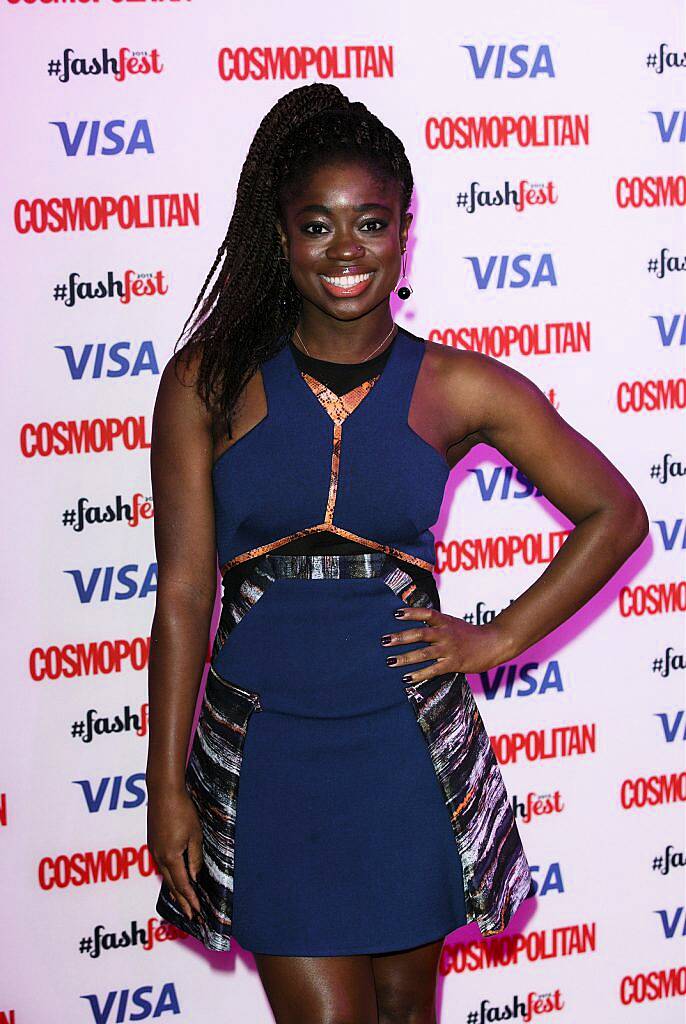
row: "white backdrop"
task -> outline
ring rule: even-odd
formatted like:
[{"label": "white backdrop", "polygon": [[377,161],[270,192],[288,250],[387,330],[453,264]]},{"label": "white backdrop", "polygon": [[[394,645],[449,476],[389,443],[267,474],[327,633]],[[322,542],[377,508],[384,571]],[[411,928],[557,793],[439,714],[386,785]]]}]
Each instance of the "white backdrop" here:
[{"label": "white backdrop", "polygon": [[[145,847],[146,656],[156,590],[148,443],[157,380],[227,229],[242,161],[263,114],[287,90],[320,77],[368,104],[404,140],[417,183],[407,272],[415,293],[393,313],[412,332],[449,344],[479,346],[533,378],[569,422],[603,449],[635,485],[651,513],[651,537],[584,611],[503,669],[470,678],[504,773],[539,890],[502,935],[484,941],[474,924],[447,937],[438,986],[440,1021],[476,1023],[505,1019],[673,1023],[683,1020],[685,903],[684,521],[686,296],[684,286],[685,98],[684,11],[678,0],[559,4],[347,3],[339,8],[310,3],[115,2],[36,3],[2,1],[5,162],[2,202],[4,361],[9,400],[4,403],[5,662],[0,773],[0,870],[3,916],[0,1024],[153,1020],[268,1022],[272,1019],[250,953],[210,954],[153,918],[159,881]],[[477,621],[502,609],[540,574],[572,525],[492,450],[481,446],[453,471],[435,533],[443,610]],[[82,73],[105,48],[113,63]],[[510,203],[491,203],[510,184]],[[471,208],[473,182],[481,201]]]}]

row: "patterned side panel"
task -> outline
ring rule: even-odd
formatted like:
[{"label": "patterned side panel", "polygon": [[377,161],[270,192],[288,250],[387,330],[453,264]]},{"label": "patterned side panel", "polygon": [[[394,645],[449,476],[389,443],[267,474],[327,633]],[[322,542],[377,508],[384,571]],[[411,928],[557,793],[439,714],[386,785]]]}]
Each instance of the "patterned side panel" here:
[{"label": "patterned side panel", "polygon": [[[462,864],[467,920],[477,922],[484,937],[502,932],[522,901],[533,894],[533,881],[499,765],[465,674],[455,673],[407,685],[405,689],[428,747],[436,775],[441,785]],[[431,598],[420,589],[403,569],[395,568],[384,577],[385,581],[400,598],[410,605],[432,606]]]},{"label": "patterned side panel", "polygon": [[215,635],[212,654],[212,662],[216,658],[232,629],[254,606],[267,589],[275,580],[269,557],[262,557],[233,583],[229,577],[225,577],[225,586],[222,602],[222,611]]},{"label": "patterned side panel", "polygon": [[243,690],[222,679],[210,668],[202,709],[186,772],[186,788],[197,809],[203,833],[203,862],[194,886],[201,905],[201,917],[187,918],[172,897],[166,882],[162,884],[156,906],[159,916],[200,941],[211,950],[230,951],[233,913],[234,848],[237,794],[246,731],[251,714],[262,707],[257,692]]}]

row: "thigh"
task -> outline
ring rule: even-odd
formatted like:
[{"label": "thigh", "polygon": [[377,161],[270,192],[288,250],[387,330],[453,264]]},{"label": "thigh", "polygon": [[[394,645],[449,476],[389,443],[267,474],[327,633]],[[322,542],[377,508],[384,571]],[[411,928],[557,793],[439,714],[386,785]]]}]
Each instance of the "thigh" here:
[{"label": "thigh", "polygon": [[255,953],[254,957],[261,981],[277,1024],[377,1024],[376,993],[369,955],[307,957],[267,955]]},{"label": "thigh", "polygon": [[417,1024],[432,1024],[435,1020],[435,990],[439,960],[444,940],[444,936],[437,941],[392,954],[375,954],[371,956],[371,962],[377,999],[379,1024],[389,1024],[396,1021],[411,1020]]}]

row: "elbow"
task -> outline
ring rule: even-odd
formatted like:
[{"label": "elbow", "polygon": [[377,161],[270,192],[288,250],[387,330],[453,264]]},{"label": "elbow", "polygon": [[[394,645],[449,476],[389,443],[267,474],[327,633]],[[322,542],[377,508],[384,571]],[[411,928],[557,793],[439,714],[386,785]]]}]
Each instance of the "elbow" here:
[{"label": "elbow", "polygon": [[630,500],[622,505],[620,511],[620,517],[621,533],[626,539],[632,552],[640,546],[649,534],[650,530],[650,520],[644,504],[638,495],[634,494]]}]

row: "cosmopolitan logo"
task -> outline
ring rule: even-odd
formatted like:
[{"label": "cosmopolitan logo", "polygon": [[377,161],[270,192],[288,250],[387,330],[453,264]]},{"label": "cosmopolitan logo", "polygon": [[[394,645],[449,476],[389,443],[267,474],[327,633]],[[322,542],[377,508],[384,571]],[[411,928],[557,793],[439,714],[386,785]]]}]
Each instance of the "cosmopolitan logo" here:
[{"label": "cosmopolitan logo", "polygon": [[686,206],[686,175],[668,175],[670,176],[622,177],[616,180],[615,193],[617,205],[621,208],[657,207]]},{"label": "cosmopolitan logo", "polygon": [[493,670],[479,673],[485,695],[488,700],[493,700],[500,692],[505,699],[515,697],[528,697],[534,695],[542,696],[551,691],[559,693],[565,692],[560,667],[555,659],[543,665],[537,662],[529,662],[520,666],[515,663],[499,666]]},{"label": "cosmopolitan logo", "polygon": [[653,69],[656,73],[661,74],[669,70],[676,70],[686,68],[686,51],[676,51],[669,48],[669,44],[665,43],[661,43],[657,52],[652,52],[647,55],[646,62],[647,67]]},{"label": "cosmopolitan logo", "polygon": [[677,409],[683,409],[686,405],[686,376],[677,378],[639,380],[631,381],[622,381],[618,384],[616,394],[616,404],[620,413],[649,412]]},{"label": "cosmopolitan logo", "polygon": [[671,320],[668,324],[665,317],[661,315],[654,315],[651,317],[656,323],[659,334],[659,339],[663,347],[682,346],[686,346],[686,315],[682,314],[676,314],[672,316]]},{"label": "cosmopolitan logo", "polygon": [[160,75],[164,68],[157,48],[150,50],[133,50],[127,47],[122,47],[111,56],[108,48],[104,47],[97,56],[77,56],[74,48],[65,48],[59,58],[48,59],[47,70],[48,76],[64,84],[75,78],[87,76],[108,77],[119,83],[136,76]]},{"label": "cosmopolitan logo", "polygon": [[85,743],[91,743],[95,739],[104,736],[116,735],[123,732],[128,732],[140,737],[146,736],[148,731],[148,717],[149,705],[145,703],[140,706],[139,710],[134,712],[129,705],[125,705],[121,713],[110,715],[99,715],[96,708],[91,708],[86,711],[84,718],[75,720],[72,724],[70,731],[72,738],[78,739]]},{"label": "cosmopolitan logo", "polygon": [[117,277],[110,269],[105,280],[90,281],[81,279],[81,275],[76,272],[70,273],[66,283],[62,282],[55,284],[53,288],[53,300],[63,302],[67,308],[73,307],[80,301],[86,301],[117,298],[122,305],[129,305],[133,299],[166,295],[169,289],[165,281],[164,272],[160,270],[152,272],[138,272],[131,270],[125,270],[122,277]]},{"label": "cosmopolitan logo", "polygon": [[527,929],[526,933],[514,933],[503,936],[497,935],[479,940],[470,939],[459,943],[445,943],[442,948],[439,969],[441,975],[471,973],[482,970],[502,969],[509,966],[513,967],[522,962],[531,963],[595,952],[597,948],[596,922],[589,922],[544,929]]},{"label": "cosmopolitan logo", "polygon": [[38,865],[38,883],[40,888],[45,891],[122,881],[135,876],[146,877],[160,873],[146,844],[139,847],[112,848],[103,850],[79,852],[42,858]]},{"label": "cosmopolitan logo", "polygon": [[481,500],[485,502],[496,500],[525,499],[531,497],[541,497],[542,493],[522,472],[512,465],[494,467],[488,470],[478,467],[467,470],[474,475]]},{"label": "cosmopolitan logo", "polygon": [[665,712],[655,713],[655,716],[659,721],[661,727],[663,739],[668,743],[681,742],[686,742],[686,711],[681,709],[673,713]]},{"label": "cosmopolitan logo", "polygon": [[114,503],[101,506],[89,504],[89,498],[79,497],[75,508],[68,508],[63,511],[61,517],[62,525],[71,527],[75,532],[83,532],[86,526],[102,525],[114,522],[125,522],[131,527],[136,527],[145,521],[152,519],[154,514],[154,508],[151,497],[147,497],[137,491],[126,502],[121,494],[117,494],[114,499]]},{"label": "cosmopolitan logo", "polygon": [[663,547],[667,552],[686,549],[686,530],[684,518],[678,518],[671,522],[664,520],[654,520],[653,522],[658,528],[659,537]]},{"label": "cosmopolitan logo", "polygon": [[664,938],[670,940],[678,936],[682,937],[686,936],[686,908],[679,906],[673,911],[668,911],[664,909],[657,910],[654,912],[659,918]]},{"label": "cosmopolitan logo", "polygon": [[517,44],[513,46],[489,44],[481,50],[475,45],[461,44],[461,48],[465,50],[469,58],[471,69],[475,79],[480,80],[487,78],[502,79],[535,78],[541,76],[548,78],[555,78],[553,61],[549,46],[544,44],[535,48],[526,44]]},{"label": "cosmopolitan logo", "polygon": [[652,671],[658,674],[663,678],[668,678],[675,672],[686,670],[686,658],[683,653],[677,653],[672,647],[667,647],[662,655],[654,659],[652,665]]},{"label": "cosmopolitan logo", "polygon": [[525,148],[575,147],[589,144],[589,114],[522,114],[514,115],[447,116],[443,115],[430,116],[424,126],[425,145],[431,150],[466,149],[491,149],[508,148],[515,145]]},{"label": "cosmopolitan logo", "polygon": [[664,143],[668,143],[676,140],[681,143],[686,142],[686,111],[680,110],[674,110],[668,115],[661,111],[649,111],[655,117],[660,140]]},{"label": "cosmopolitan logo", "polygon": [[544,284],[557,288],[557,283],[552,254],[546,253],[537,258],[529,254],[522,253],[511,257],[507,255],[499,256],[491,255],[483,266],[479,257],[473,256],[465,257],[472,269],[476,285],[479,290],[512,288],[519,289],[528,287],[536,288]]},{"label": "cosmopolitan logo", "polygon": [[654,857],[652,863],[652,870],[664,876],[668,875],[671,871],[686,867],[686,855],[683,850],[677,850],[670,844],[666,846],[663,852]]},{"label": "cosmopolitan logo", "polygon": [[518,213],[529,207],[557,205],[558,199],[554,183],[550,181],[545,183],[531,182],[524,178],[514,187],[507,179],[502,186],[494,189],[481,188],[479,182],[473,180],[466,191],[456,193],[455,206],[472,215],[479,209],[505,207],[511,207]]},{"label": "cosmopolitan logo", "polygon": [[103,777],[95,784],[86,779],[72,780],[73,784],[80,787],[89,813],[97,813],[104,809],[111,811],[137,808],[145,804],[147,800],[146,780],[144,772],[125,776]]},{"label": "cosmopolitan logo", "polygon": [[157,591],[157,562],[142,567],[133,562],[120,567],[110,566],[93,568],[87,576],[78,569],[62,570],[71,577],[81,604],[89,604],[96,601],[105,602],[112,600],[128,600],[134,598],[145,598]]},{"label": "cosmopolitan logo", "polygon": [[114,990],[101,997],[95,994],[87,994],[80,997],[89,1003],[94,1024],[124,1024],[144,1020],[158,1019],[168,1013],[179,1015],[181,1011],[174,983],[168,982],[162,985],[158,992],[153,985],[144,985],[132,990],[128,989]]},{"label": "cosmopolitan logo", "polygon": [[48,198],[20,198],[14,204],[14,226],[18,234],[31,234],[108,231],[115,227],[127,230],[199,226],[199,193],[165,193],[142,195],[137,194],[116,196],[112,195],[75,197],[55,196]]},{"label": "cosmopolitan logo", "polygon": [[140,118],[129,127],[125,120],[116,119],[104,122],[98,120],[90,121],[79,121],[71,131],[66,121],[54,121],[48,122],[57,128],[66,157],[87,156],[101,156],[132,155],[140,150],[151,155],[155,153],[148,121]]},{"label": "cosmopolitan logo", "polygon": [[527,824],[538,818],[561,813],[565,808],[560,792],[556,791],[549,794],[541,794],[529,792],[521,801],[513,794],[511,798],[511,804],[514,816],[519,821]]},{"label": "cosmopolitan logo", "polygon": [[144,416],[130,416],[123,419],[112,417],[105,419],[56,421],[23,424],[20,431],[20,451],[25,458],[58,456],[99,453],[104,451],[150,449]]},{"label": "cosmopolitan logo", "polygon": [[468,326],[456,329],[435,329],[430,332],[429,339],[441,342],[449,347],[460,348],[483,353],[498,358],[506,358],[512,356],[537,356],[569,354],[577,354],[591,351],[590,321],[563,322],[541,324],[514,324],[477,326]]},{"label": "cosmopolitan logo", "polygon": [[546,533],[541,532],[522,535],[502,535],[494,537],[466,539],[461,541],[437,542],[435,546],[436,554],[436,572],[441,573],[447,571],[454,572],[481,569],[511,567],[519,565],[549,564],[572,530],[557,530]]},{"label": "cosmopolitan logo", "polygon": [[189,936],[171,924],[152,917],[141,925],[134,919],[125,928],[114,931],[101,924],[96,925],[91,934],[80,938],[78,945],[78,952],[93,959],[99,958],[103,953],[136,947],[149,952],[157,944],[168,941],[184,940]]},{"label": "cosmopolitan logo", "polygon": [[620,792],[620,804],[622,808],[628,810],[641,809],[647,806],[660,806],[664,804],[681,803],[686,802],[686,771],[679,773],[663,774],[624,780],[621,785]]},{"label": "cosmopolitan logo", "polygon": [[128,341],[121,341],[110,344],[102,343],[85,343],[79,353],[72,345],[56,345],[55,348],[63,352],[69,374],[73,380],[108,378],[118,378],[126,376],[135,377],[143,373],[157,375],[160,371],[152,340],[146,340],[135,345]]},{"label": "cosmopolitan logo", "polygon": [[227,81],[334,79],[357,79],[394,78],[394,58],[393,47],[367,44],[341,46],[237,47],[223,47],[218,54],[218,71],[220,79]]},{"label": "cosmopolitan logo", "polygon": [[683,997],[686,993],[686,966],[653,970],[647,973],[642,973],[622,977],[620,984],[620,1000],[623,1005],[640,1004],[668,998]]},{"label": "cosmopolitan logo", "polygon": [[526,733],[519,732],[491,736],[490,741],[498,760],[502,764],[516,763],[520,761],[535,761],[564,758],[596,753],[596,723],[586,723],[531,730]]},{"label": "cosmopolitan logo", "polygon": [[486,999],[481,1000],[478,1006],[467,1011],[466,1020],[471,1024],[487,1024],[500,1021],[521,1020],[531,1024],[541,1017],[564,1009],[565,1003],[560,990],[557,989],[553,992],[540,993],[536,992],[529,992],[524,996],[513,995],[507,1003],[501,1004],[496,1004]]},{"label": "cosmopolitan logo", "polygon": [[84,677],[109,676],[127,670],[141,671],[147,668],[150,648],[150,636],[123,639],[70,643],[60,646],[34,647],[29,654],[29,674],[31,679],[37,682],[74,679]]},{"label": "cosmopolitan logo", "polygon": [[622,587],[619,593],[618,600],[619,613],[624,617],[670,614],[676,612],[683,613],[686,609],[686,580],[673,581],[648,584],[640,584],[633,587]]}]

